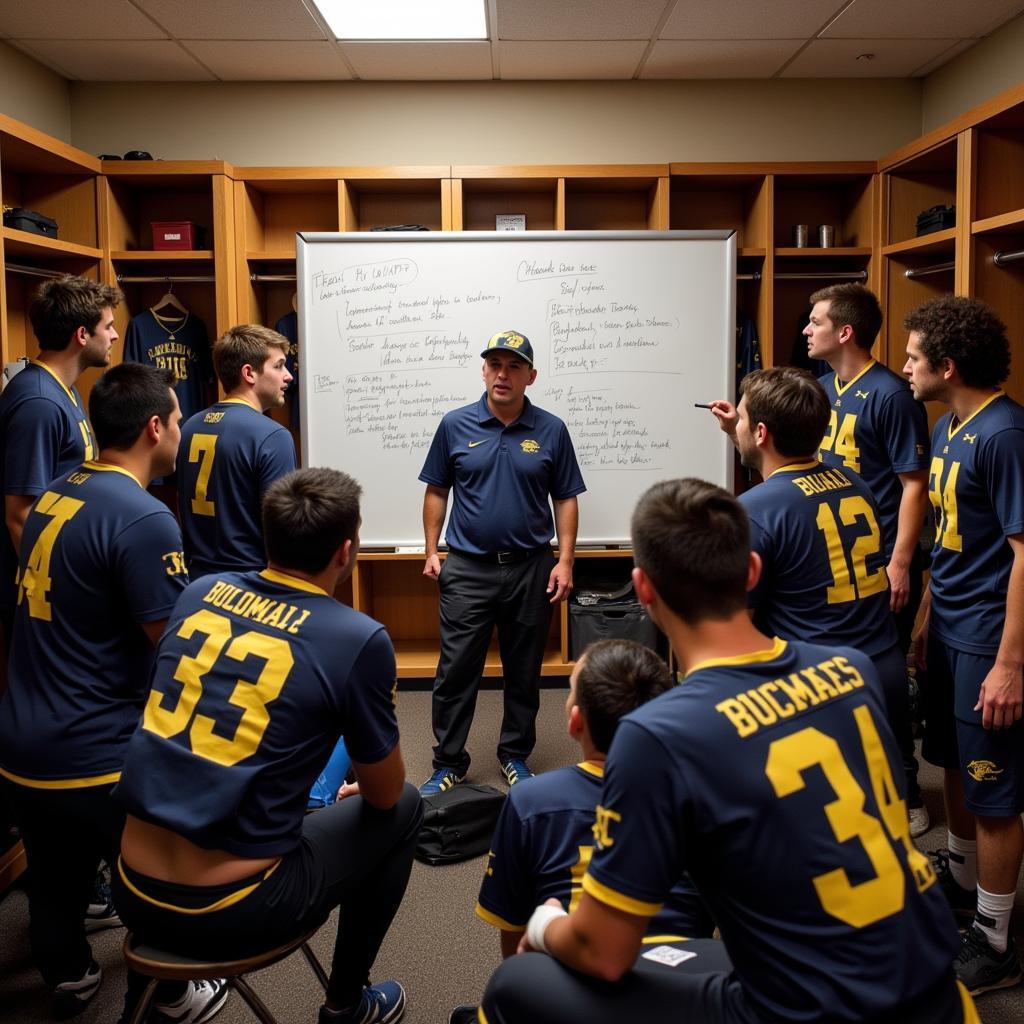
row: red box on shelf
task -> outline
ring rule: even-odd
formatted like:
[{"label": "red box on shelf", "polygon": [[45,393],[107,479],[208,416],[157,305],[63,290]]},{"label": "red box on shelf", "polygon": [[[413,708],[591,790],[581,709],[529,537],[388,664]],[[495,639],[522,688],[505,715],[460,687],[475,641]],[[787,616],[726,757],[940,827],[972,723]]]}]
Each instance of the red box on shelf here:
[{"label": "red box on shelf", "polygon": [[203,234],[203,227],[188,221],[171,221],[169,222],[151,222],[153,245],[154,250],[194,250],[202,248]]}]

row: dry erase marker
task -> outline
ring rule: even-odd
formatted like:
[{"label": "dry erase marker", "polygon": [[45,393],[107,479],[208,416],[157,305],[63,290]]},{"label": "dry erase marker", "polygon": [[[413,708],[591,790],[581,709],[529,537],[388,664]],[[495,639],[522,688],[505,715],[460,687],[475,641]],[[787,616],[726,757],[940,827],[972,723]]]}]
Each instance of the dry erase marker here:
[{"label": "dry erase marker", "polygon": [[709,409],[709,410],[713,409],[713,405],[702,403],[694,403],[694,407],[697,408]]}]

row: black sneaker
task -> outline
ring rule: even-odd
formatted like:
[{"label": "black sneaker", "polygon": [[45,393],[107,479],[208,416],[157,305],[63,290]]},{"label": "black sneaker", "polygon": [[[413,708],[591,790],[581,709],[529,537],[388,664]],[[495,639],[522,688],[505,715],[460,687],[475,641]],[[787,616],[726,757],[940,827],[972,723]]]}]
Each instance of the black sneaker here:
[{"label": "black sneaker", "polygon": [[949,865],[950,854],[948,849],[943,848],[927,853],[938,878],[939,885],[948,902],[958,926],[962,929],[968,927],[974,919],[977,903],[977,891],[964,889],[954,878]]},{"label": "black sneaker", "polygon": [[93,960],[82,978],[62,982],[55,987],[52,994],[52,1011],[55,1018],[63,1020],[82,1013],[97,993],[102,979],[102,973],[98,964]]},{"label": "black sneaker", "polygon": [[1014,939],[1010,936],[1006,951],[1000,954],[990,945],[984,933],[975,925],[963,936],[961,948],[954,961],[954,966],[957,977],[973,996],[988,991],[1016,986],[1022,979],[1021,967]]},{"label": "black sneaker", "polygon": [[477,1024],[479,1019],[478,1012],[478,1006],[475,1004],[461,1004],[453,1008],[449,1016],[448,1024]]}]

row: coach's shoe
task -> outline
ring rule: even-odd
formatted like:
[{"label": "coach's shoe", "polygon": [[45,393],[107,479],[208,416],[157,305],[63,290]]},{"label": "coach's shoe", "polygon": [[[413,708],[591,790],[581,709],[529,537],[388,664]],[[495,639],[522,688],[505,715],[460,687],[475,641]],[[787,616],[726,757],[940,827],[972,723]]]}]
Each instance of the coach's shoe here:
[{"label": "coach's shoe", "polygon": [[963,937],[961,948],[954,962],[954,967],[957,977],[972,995],[1002,988],[1014,987],[1022,981],[1021,966],[1013,936],[1009,938],[1007,950],[1003,953],[997,952],[989,943],[984,933],[973,925]]},{"label": "coach's shoe", "polygon": [[396,981],[386,981],[363,989],[360,1001],[353,1009],[346,1011],[331,1011],[325,1006],[321,1006],[318,1019],[319,1024],[391,1024],[400,1020],[405,1011],[406,999],[404,988]]},{"label": "coach's shoe", "polygon": [[519,759],[510,759],[501,762],[501,769],[510,787],[529,778],[533,778],[534,774],[528,766],[525,760]]},{"label": "coach's shoe", "polygon": [[97,879],[93,894],[87,907],[84,922],[86,934],[110,928],[121,927],[122,923],[113,901],[110,885]]},{"label": "coach's shoe", "polygon": [[434,771],[428,780],[419,787],[420,796],[430,796],[443,792],[464,781],[465,775],[458,775],[452,768],[442,768]]},{"label": "coach's shoe", "polygon": [[229,995],[229,989],[225,979],[214,979],[212,980],[190,981],[184,996],[172,1003],[155,1003],[153,1019],[160,1024],[201,1024],[212,1019],[223,1007]]},{"label": "coach's shoe", "polygon": [[102,973],[98,964],[93,960],[81,978],[60,983],[54,988],[52,996],[52,1011],[55,1018],[63,1020],[73,1017],[84,1011],[98,991],[102,980]]},{"label": "coach's shoe", "polygon": [[944,848],[927,853],[938,878],[939,885],[961,930],[969,925],[973,920],[977,905],[977,890],[966,890],[955,881],[949,866],[949,851]]},{"label": "coach's shoe", "polygon": [[930,826],[930,817],[927,807],[922,804],[920,807],[912,807],[908,810],[910,829],[910,834],[912,838],[918,838],[929,830]]},{"label": "coach's shoe", "polygon": [[478,1006],[474,1004],[462,1004],[453,1008],[449,1016],[448,1024],[477,1024],[479,1019],[478,1012]]}]

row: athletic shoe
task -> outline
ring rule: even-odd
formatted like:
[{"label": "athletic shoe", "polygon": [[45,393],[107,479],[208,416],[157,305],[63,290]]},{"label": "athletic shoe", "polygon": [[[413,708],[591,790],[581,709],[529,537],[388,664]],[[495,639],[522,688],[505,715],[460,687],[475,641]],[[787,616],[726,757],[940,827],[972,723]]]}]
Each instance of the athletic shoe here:
[{"label": "athletic shoe", "polygon": [[991,946],[983,932],[973,925],[963,937],[961,948],[954,961],[955,974],[973,996],[987,991],[1015,986],[1022,981],[1022,973],[1014,939],[1010,936],[1006,951],[1000,954]]},{"label": "athletic shoe", "polygon": [[477,1024],[479,1019],[477,1005],[462,1004],[453,1008],[449,1016],[448,1024]]},{"label": "athletic shoe", "polygon": [[930,826],[930,818],[928,810],[926,806],[908,808],[911,838],[918,838],[929,830]]},{"label": "athletic shoe", "polygon": [[512,759],[501,762],[501,769],[510,787],[522,781],[534,777],[534,773],[530,769],[525,760],[519,759]]},{"label": "athletic shoe", "polygon": [[318,1020],[320,1024],[391,1024],[400,1020],[405,1011],[406,999],[403,987],[396,981],[385,981],[376,985],[364,987],[359,1003],[353,1010],[339,1012],[331,1011],[325,1005],[320,1008]]},{"label": "athletic shoe", "polygon": [[157,1003],[154,1007],[154,1020],[160,1024],[201,1024],[212,1019],[223,1007],[229,995],[229,989],[225,979],[214,979],[188,982],[188,989],[180,999],[172,1003]]},{"label": "athletic shoe", "polygon": [[954,878],[949,866],[949,850],[942,848],[928,853],[939,882],[940,887],[947,900],[955,918],[961,929],[968,926],[973,920],[977,904],[976,890],[968,890],[959,885]]},{"label": "athletic shoe", "polygon": [[58,984],[54,989],[52,995],[52,1004],[53,1016],[58,1019],[66,1019],[77,1015],[84,1011],[98,991],[102,978],[102,973],[98,964],[93,960],[84,975],[80,978]]},{"label": "athletic shoe", "polygon": [[110,928],[121,927],[122,923],[113,901],[110,885],[98,879],[84,918],[85,933],[91,933]]},{"label": "athletic shoe", "polygon": [[445,791],[462,782],[466,776],[457,774],[452,768],[442,768],[434,771],[430,778],[418,788],[421,796],[431,796]]}]

